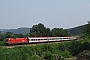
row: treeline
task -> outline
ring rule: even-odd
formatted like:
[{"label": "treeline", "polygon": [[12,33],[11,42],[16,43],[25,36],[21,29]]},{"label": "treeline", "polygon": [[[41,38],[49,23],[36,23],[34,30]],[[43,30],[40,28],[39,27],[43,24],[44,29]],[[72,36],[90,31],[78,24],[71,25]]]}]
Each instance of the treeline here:
[{"label": "treeline", "polygon": [[46,28],[42,23],[40,23],[36,25],[31,26],[33,27],[31,28],[30,29],[30,34],[28,35],[33,36],[35,37],[36,36],[70,36],[70,33],[66,30],[62,28],[54,28],[50,30],[50,28]]}]

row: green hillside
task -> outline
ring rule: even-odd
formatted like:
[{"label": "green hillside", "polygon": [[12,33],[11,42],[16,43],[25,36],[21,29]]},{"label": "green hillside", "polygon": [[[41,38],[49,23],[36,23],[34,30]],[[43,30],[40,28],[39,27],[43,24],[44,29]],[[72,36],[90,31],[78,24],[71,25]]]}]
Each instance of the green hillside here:
[{"label": "green hillside", "polygon": [[15,29],[11,29],[3,32],[11,32],[15,34],[28,34],[30,32],[30,28],[19,28]]},{"label": "green hillside", "polygon": [[65,29],[71,33],[71,35],[78,35],[83,33],[84,29],[84,26],[86,25],[80,25],[82,26],[78,26],[73,28]]}]

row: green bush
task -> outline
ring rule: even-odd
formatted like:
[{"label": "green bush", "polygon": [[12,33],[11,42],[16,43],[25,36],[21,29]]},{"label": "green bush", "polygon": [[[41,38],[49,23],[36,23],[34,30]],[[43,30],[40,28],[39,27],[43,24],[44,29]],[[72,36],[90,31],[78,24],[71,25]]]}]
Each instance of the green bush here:
[{"label": "green bush", "polygon": [[50,59],[54,58],[51,52],[50,51],[46,51],[48,52],[45,52],[44,57],[45,59],[52,60]]},{"label": "green bush", "polygon": [[4,46],[5,45],[4,41],[0,41],[0,46]]}]

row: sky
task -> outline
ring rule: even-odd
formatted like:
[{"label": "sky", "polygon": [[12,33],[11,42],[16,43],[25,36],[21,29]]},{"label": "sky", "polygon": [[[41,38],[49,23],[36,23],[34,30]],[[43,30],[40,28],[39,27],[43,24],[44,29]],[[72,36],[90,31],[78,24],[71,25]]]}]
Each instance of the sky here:
[{"label": "sky", "polygon": [[0,29],[13,29],[23,27],[27,27],[31,28],[32,26],[37,24],[40,23],[44,24],[45,27],[52,28],[71,28],[86,24],[88,20],[89,22],[90,18],[90,0],[0,0]]}]

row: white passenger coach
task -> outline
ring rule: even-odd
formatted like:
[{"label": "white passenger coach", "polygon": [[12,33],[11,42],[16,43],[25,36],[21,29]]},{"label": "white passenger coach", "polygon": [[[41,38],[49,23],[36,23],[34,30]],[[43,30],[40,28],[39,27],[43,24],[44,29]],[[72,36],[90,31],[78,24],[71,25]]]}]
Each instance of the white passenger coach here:
[{"label": "white passenger coach", "polygon": [[29,41],[29,43],[33,43],[44,42],[55,42],[64,41],[68,41],[78,39],[75,37],[28,37]]}]

